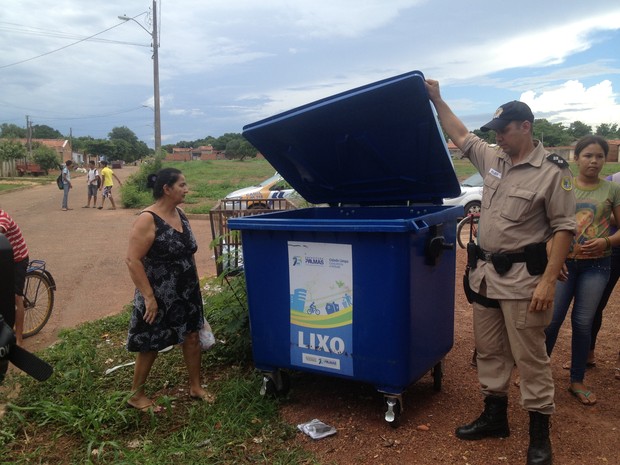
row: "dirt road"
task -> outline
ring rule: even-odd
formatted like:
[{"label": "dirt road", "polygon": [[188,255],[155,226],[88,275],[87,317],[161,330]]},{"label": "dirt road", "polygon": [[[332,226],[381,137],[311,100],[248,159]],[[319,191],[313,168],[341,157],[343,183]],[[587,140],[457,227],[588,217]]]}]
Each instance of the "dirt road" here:
[{"label": "dirt road", "polygon": [[[51,319],[39,334],[25,340],[25,348],[35,351],[48,346],[55,341],[60,329],[74,327],[82,323],[118,313],[133,297],[134,286],[129,278],[124,261],[130,228],[138,211],[120,208],[113,210],[104,209],[82,208],[86,203],[86,177],[73,174],[73,187],[69,196],[69,211],[61,211],[62,192],[53,184],[25,189],[0,195],[0,206],[10,214],[19,225],[29,248],[31,259],[43,259],[56,280],[57,286],[54,309]],[[190,217],[191,225],[198,242],[199,250],[196,257],[200,276],[210,276],[215,274],[215,265],[209,245],[211,238],[210,224],[207,214],[203,219],[195,215]],[[131,166],[115,170],[115,174],[123,181],[138,169]],[[120,189],[115,185],[117,207],[120,203]]]}]

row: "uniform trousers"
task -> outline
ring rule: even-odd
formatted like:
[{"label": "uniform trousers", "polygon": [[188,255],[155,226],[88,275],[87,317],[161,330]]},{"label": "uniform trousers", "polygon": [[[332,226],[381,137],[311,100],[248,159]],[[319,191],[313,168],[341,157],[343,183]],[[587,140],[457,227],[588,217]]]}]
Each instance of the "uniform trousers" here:
[{"label": "uniform trousers", "polygon": [[[520,377],[521,405],[525,410],[549,415],[554,412],[554,385],[549,358],[545,344],[545,329],[552,319],[552,311],[534,312],[527,311],[531,300],[499,300],[500,308],[488,308],[477,303],[473,303],[474,328],[475,342],[477,353],[477,365],[479,381],[484,395],[507,396],[513,368],[516,362]],[[483,282],[480,291],[482,295],[486,294],[485,283]]]}]

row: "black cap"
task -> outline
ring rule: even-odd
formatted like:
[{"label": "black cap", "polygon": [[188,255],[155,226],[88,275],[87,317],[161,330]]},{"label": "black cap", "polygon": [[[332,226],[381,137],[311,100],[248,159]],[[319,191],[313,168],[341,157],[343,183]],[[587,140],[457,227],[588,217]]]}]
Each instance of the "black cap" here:
[{"label": "black cap", "polygon": [[534,118],[532,111],[528,105],[519,101],[511,101],[500,106],[495,113],[492,120],[488,123],[481,127],[481,130],[485,132],[491,130],[498,130],[502,129],[512,121],[528,121],[533,122]]}]

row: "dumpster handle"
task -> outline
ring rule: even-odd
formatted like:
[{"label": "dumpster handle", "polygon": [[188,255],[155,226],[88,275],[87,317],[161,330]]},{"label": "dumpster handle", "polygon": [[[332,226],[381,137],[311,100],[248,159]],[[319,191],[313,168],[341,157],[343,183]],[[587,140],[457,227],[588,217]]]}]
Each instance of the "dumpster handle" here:
[{"label": "dumpster handle", "polygon": [[409,222],[410,228],[408,229],[415,231],[419,233],[424,233],[429,229],[429,225],[425,221],[418,219],[411,219]]}]

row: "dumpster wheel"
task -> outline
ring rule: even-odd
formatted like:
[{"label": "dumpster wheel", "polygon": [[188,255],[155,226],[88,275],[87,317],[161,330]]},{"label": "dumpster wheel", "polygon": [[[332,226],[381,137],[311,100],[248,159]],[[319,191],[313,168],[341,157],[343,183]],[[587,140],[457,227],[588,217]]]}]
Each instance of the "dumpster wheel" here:
[{"label": "dumpster wheel", "polygon": [[263,374],[262,385],[260,391],[260,395],[263,396],[268,395],[274,397],[287,395],[290,389],[290,378],[288,373],[280,370],[277,370],[273,372],[264,372]]},{"label": "dumpster wheel", "polygon": [[431,370],[431,374],[433,378],[433,389],[438,392],[441,391],[442,386],[443,370],[442,363],[440,360]]},{"label": "dumpster wheel", "polygon": [[385,421],[387,421],[391,427],[396,428],[400,425],[400,420],[402,412],[402,395],[393,395],[385,394],[385,400],[387,408],[385,415]]}]

